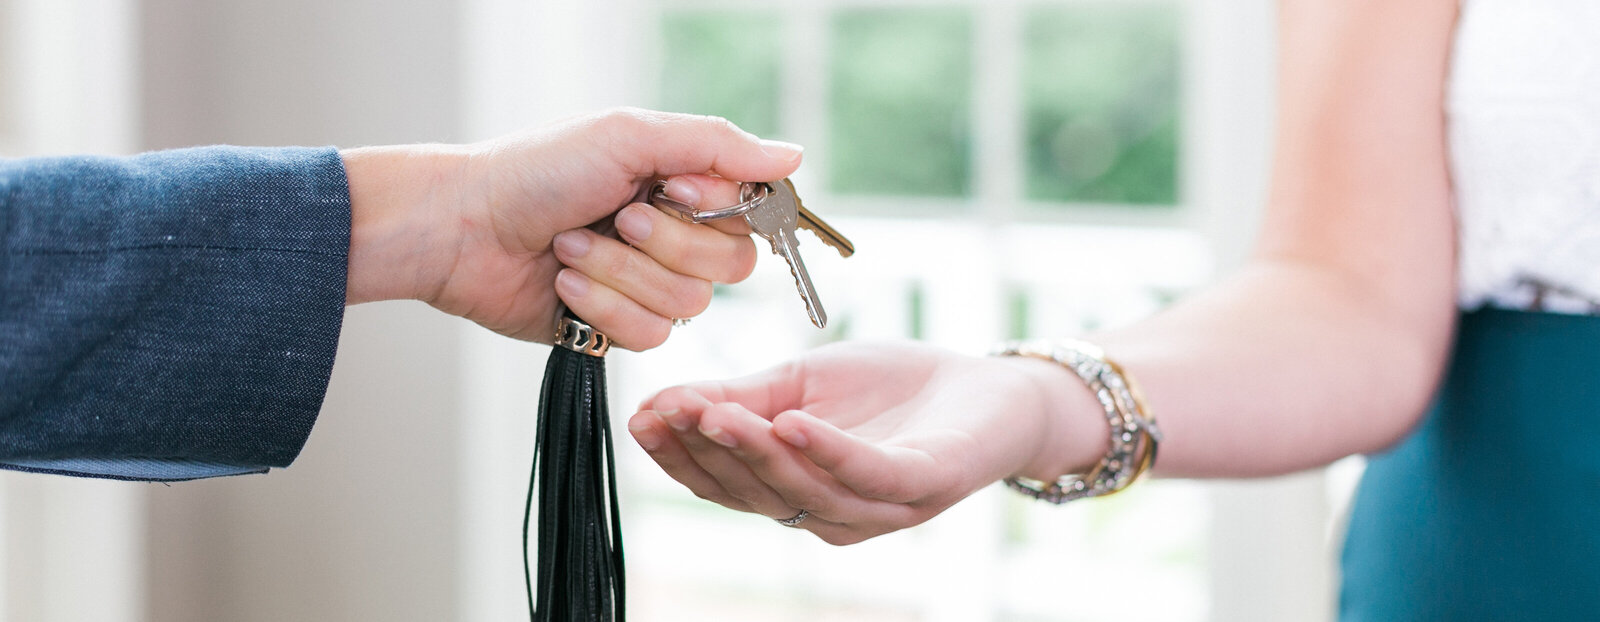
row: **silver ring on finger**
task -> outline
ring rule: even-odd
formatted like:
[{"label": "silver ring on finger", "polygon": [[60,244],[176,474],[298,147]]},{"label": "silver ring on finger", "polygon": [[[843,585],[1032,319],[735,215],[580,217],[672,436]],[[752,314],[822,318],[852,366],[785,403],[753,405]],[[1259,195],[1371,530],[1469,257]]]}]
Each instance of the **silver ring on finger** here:
[{"label": "silver ring on finger", "polygon": [[772,519],[776,522],[781,525],[788,527],[797,527],[811,514],[806,510],[800,510],[800,512],[791,518],[783,519]]}]

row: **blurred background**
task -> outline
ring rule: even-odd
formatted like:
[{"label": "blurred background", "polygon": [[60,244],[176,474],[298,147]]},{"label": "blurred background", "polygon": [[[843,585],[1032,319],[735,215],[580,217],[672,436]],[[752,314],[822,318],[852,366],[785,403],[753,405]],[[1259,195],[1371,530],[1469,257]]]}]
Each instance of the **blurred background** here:
[{"label": "blurred background", "polygon": [[[825,332],[810,327],[781,260],[767,255],[749,281],[719,289],[713,308],[657,351],[610,355],[617,434],[634,404],[654,390],[684,381],[744,374],[834,339],[919,339],[977,354],[1004,337],[1068,335],[1145,316],[1238,263],[1254,233],[1265,189],[1273,94],[1273,12],[1271,0],[450,0],[398,3],[375,0],[0,0],[0,156],[129,152],[203,144],[341,145],[474,140],[608,106],[629,105],[723,115],[753,132],[809,147],[796,183],[807,204],[855,241],[860,253],[846,262],[805,233],[801,247],[833,322]],[[22,621],[510,620],[524,616],[519,535],[538,385],[547,347],[510,341],[417,304],[385,303],[349,308],[332,384],[316,430],[295,466],[268,474],[162,486],[0,473],[0,619]],[[630,615],[639,620],[816,621],[1329,620],[1340,515],[1359,463],[1258,482],[1153,481],[1110,499],[1053,508],[991,487],[925,525],[844,549],[698,499],[660,473],[630,440],[617,446],[627,537]]]}]

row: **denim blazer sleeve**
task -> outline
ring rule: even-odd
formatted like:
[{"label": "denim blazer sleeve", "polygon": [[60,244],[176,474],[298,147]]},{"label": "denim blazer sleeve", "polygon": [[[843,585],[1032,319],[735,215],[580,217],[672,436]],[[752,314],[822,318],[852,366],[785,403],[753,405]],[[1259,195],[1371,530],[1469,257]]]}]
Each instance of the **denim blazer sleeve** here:
[{"label": "denim blazer sleeve", "polygon": [[322,404],[342,322],[350,227],[349,193],[342,162],[334,149],[205,147],[121,157],[68,157],[0,160],[0,468],[135,480],[176,480],[255,472],[288,465],[302,448]]}]

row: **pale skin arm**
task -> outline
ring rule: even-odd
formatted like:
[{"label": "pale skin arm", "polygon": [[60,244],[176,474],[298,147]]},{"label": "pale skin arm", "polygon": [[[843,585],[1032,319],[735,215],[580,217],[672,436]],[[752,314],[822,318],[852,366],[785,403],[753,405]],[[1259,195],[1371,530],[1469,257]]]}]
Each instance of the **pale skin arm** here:
[{"label": "pale skin arm", "polygon": [[[1280,97],[1273,185],[1264,232],[1250,261],[1239,273],[1160,314],[1127,328],[1090,336],[1140,381],[1166,433],[1157,472],[1174,476],[1239,477],[1291,472],[1392,444],[1417,422],[1443,370],[1454,326],[1454,227],[1445,154],[1443,90],[1457,3],[1452,0],[1285,1],[1280,3]],[[1103,414],[1075,376],[1057,366],[1037,360],[970,357],[923,347],[846,344],[819,350],[788,365],[743,379],[670,389],[646,400],[630,423],[630,431],[665,470],[697,494],[727,506],[780,519],[807,508],[813,516],[801,525],[830,543],[850,543],[920,523],[972,492],[1010,474],[1050,480],[1096,463],[1108,443]]]},{"label": "pale skin arm", "polygon": [[[696,316],[709,305],[713,282],[736,282],[751,274],[756,258],[754,245],[742,224],[690,225],[645,204],[630,203],[642,186],[658,176],[695,175],[670,182],[668,195],[696,201],[698,188],[686,180],[772,181],[789,175],[800,165],[801,151],[796,145],[759,139],[719,118],[618,109],[472,145],[415,145],[342,150],[351,194],[352,225],[346,304],[393,299],[417,299],[515,338],[549,343],[562,303],[626,349],[642,350],[660,345],[671,331],[671,319]],[[587,229],[615,213],[618,240]]]}]

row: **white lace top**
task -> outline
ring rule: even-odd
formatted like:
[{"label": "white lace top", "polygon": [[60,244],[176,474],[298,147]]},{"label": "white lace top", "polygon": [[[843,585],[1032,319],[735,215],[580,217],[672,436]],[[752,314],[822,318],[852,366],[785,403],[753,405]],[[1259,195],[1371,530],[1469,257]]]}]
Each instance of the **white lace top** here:
[{"label": "white lace top", "polygon": [[1459,297],[1463,308],[1489,306],[1600,314],[1600,140],[1600,0],[1463,0],[1447,96],[1450,148],[1459,222]]}]

